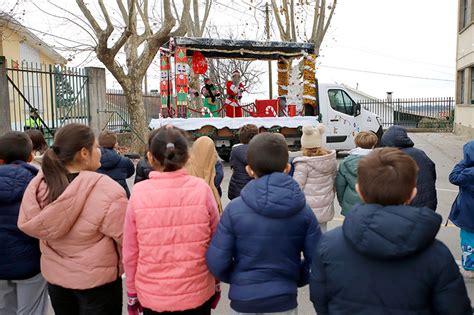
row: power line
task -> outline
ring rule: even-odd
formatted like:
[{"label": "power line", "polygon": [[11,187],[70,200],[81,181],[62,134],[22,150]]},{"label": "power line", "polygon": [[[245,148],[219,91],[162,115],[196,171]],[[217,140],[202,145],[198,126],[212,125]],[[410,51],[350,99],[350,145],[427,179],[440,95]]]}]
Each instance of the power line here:
[{"label": "power line", "polygon": [[389,73],[373,71],[358,69],[340,67],[325,65],[319,65],[318,67],[328,68],[342,70],[357,72],[368,73],[373,74],[390,76],[399,77],[428,80],[439,81],[450,82],[454,82],[454,80],[452,80],[437,78],[426,77],[407,75],[401,74]]}]

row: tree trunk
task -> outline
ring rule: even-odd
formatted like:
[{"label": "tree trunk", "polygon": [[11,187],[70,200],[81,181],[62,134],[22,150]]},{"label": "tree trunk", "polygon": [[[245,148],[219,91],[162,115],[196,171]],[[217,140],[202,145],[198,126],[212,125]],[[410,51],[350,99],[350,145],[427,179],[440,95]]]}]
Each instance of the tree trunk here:
[{"label": "tree trunk", "polygon": [[132,136],[132,141],[130,151],[134,153],[144,154],[147,141],[148,128],[142,91],[141,80],[132,80],[131,86],[128,88],[123,88],[128,106]]}]

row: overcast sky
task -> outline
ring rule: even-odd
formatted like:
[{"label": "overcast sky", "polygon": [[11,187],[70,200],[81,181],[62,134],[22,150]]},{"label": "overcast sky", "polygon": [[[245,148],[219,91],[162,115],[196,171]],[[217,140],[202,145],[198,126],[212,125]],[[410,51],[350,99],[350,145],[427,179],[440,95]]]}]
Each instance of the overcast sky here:
[{"label": "overcast sky", "polygon": [[[394,97],[415,97],[454,96],[454,90],[457,8],[457,0],[339,0],[332,25],[323,43],[321,55],[318,59],[319,68],[317,74],[320,81],[330,83],[334,82],[347,84],[376,97],[385,97],[387,91],[394,91]],[[242,38],[264,40],[263,25],[263,13],[250,8],[266,1],[248,0],[214,0],[215,5],[210,20],[224,31],[230,28]],[[72,27],[57,19],[43,13],[33,5],[32,1],[22,0],[15,8],[15,13],[26,12],[21,21],[24,25],[35,29],[40,38],[56,47],[62,40],[43,33],[82,41],[88,37],[76,32],[71,34]],[[90,58],[84,63],[86,54],[79,54],[70,62],[70,66],[99,65],[98,61]],[[50,12],[61,15],[59,11],[48,5],[46,0],[40,0],[33,3]],[[159,76],[155,67],[150,70],[150,90],[155,85]],[[252,97],[264,98],[267,94],[267,77],[258,90],[263,93]],[[74,0],[62,0],[60,5],[75,9],[76,5]],[[15,0],[3,0],[5,9],[13,8]],[[276,23],[273,28],[272,39],[278,40]],[[108,87],[118,87],[108,75]],[[115,4],[115,0],[105,0],[105,4]],[[266,70],[266,63],[261,61],[261,67]],[[65,51],[59,51],[66,57],[70,55]]]}]

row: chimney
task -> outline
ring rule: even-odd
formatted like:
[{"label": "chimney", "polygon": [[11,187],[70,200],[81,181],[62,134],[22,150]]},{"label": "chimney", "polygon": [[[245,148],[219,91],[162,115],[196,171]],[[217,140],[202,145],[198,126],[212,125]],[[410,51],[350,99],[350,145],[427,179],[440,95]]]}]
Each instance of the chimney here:
[{"label": "chimney", "polygon": [[392,96],[393,92],[386,92],[387,96],[387,100],[390,104],[392,101]]}]

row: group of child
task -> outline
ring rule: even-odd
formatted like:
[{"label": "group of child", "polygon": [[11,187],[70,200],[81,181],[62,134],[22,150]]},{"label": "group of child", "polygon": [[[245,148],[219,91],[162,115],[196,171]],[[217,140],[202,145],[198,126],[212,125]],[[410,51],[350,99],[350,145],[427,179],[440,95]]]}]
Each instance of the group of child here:
[{"label": "group of child", "polygon": [[[231,314],[297,314],[297,288],[310,284],[310,298],[318,314],[472,314],[471,306],[459,268],[447,247],[435,238],[441,223],[441,216],[437,214],[434,164],[423,151],[416,149],[403,128],[393,126],[383,135],[382,144],[391,148],[375,149],[378,140],[374,133],[360,132],[355,139],[357,147],[337,167],[336,151],[324,149],[324,126],[304,127],[301,142],[304,154],[290,161],[286,140],[281,134],[259,133],[257,126],[247,125],[240,130],[241,144],[233,148],[230,162],[233,172],[229,189],[230,202],[222,212],[220,188],[222,167],[211,139],[203,136],[191,145],[184,131],[169,125],[150,132],[142,178],[128,195],[125,179],[133,173],[128,160],[115,153],[116,137],[104,131],[97,141],[92,130],[85,125],[69,124],[57,131],[52,147],[46,149],[46,143],[37,144],[26,133],[10,131],[0,136],[0,285],[0,314],[46,314],[49,295],[55,314],[122,314],[122,273],[126,276],[128,314],[209,314],[220,298],[219,281],[230,283]],[[465,145],[465,158],[453,170],[449,180],[461,187],[449,218],[462,229],[465,241],[474,236],[474,228],[469,211],[474,180],[474,141]],[[333,217],[335,195],[346,218],[342,226],[322,234]],[[474,270],[474,259],[464,253],[463,265],[466,270]],[[41,171],[29,164],[35,157],[41,162]]]}]

